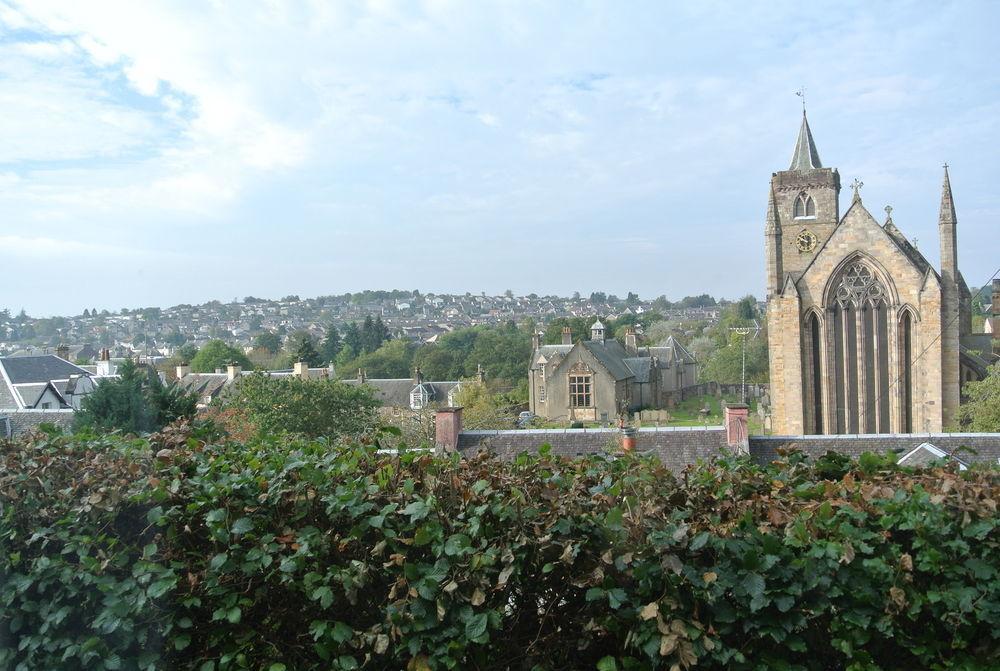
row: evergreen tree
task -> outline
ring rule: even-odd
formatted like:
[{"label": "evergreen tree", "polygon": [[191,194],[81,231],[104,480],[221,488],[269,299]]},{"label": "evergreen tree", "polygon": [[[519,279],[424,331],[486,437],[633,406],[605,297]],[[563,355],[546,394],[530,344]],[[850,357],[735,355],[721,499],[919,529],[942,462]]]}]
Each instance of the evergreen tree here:
[{"label": "evergreen tree", "polygon": [[343,346],[339,332],[335,324],[331,323],[328,327],[324,338],[321,344],[320,353],[327,362],[335,361]]},{"label": "evergreen tree", "polygon": [[387,326],[382,321],[381,316],[377,316],[374,325],[374,329],[377,339],[376,350],[392,338]]},{"label": "evergreen tree", "polygon": [[317,350],[312,336],[308,333],[304,331],[300,331],[289,337],[289,350],[293,363],[300,362],[307,362],[310,367],[318,367],[324,365],[323,358]]},{"label": "evergreen tree", "polygon": [[348,355],[352,357],[356,356],[362,352],[362,334],[356,322],[350,322],[345,328],[343,342],[345,349],[349,350]]},{"label": "evergreen tree", "polygon": [[169,423],[184,418],[191,418],[195,415],[197,400],[195,396],[184,391],[175,384],[164,385],[154,371],[137,366],[132,360],[127,360],[119,366],[117,379],[105,380],[99,384],[95,391],[85,397],[80,410],[74,416],[74,428],[107,431],[119,430],[128,433],[144,433],[157,431]]},{"label": "evergreen tree", "polygon": [[362,351],[365,353],[370,353],[374,351],[378,348],[378,334],[376,330],[374,321],[369,314],[365,319],[361,328],[361,339]]}]

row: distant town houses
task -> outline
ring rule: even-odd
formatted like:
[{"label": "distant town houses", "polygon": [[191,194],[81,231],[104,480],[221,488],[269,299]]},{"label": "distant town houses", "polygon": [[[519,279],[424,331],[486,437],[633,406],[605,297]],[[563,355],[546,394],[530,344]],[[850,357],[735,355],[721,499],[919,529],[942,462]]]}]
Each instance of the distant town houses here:
[{"label": "distant town houses", "polygon": [[[368,378],[363,370],[359,370],[356,377],[340,380],[349,385],[365,385],[371,388],[385,415],[395,415],[404,410],[420,411],[453,404],[463,385],[463,381],[432,381],[426,379],[418,368],[412,378],[389,379],[379,378]],[[197,396],[199,408],[204,408],[220,400],[229,393],[244,375],[253,374],[255,371],[244,371],[239,365],[230,365],[211,373],[192,373],[189,365],[180,365],[176,369],[177,384],[183,389]],[[333,367],[311,367],[305,362],[297,362],[292,369],[263,371],[258,372],[271,377],[294,377],[306,380],[337,380],[337,373]]]},{"label": "distant town houses", "polygon": [[80,315],[69,317],[35,318],[0,310],[0,355],[27,355],[60,354],[56,349],[64,344],[69,348],[64,357],[73,363],[94,363],[102,346],[112,349],[112,359],[136,358],[153,363],[171,357],[181,344],[198,347],[213,339],[221,339],[250,353],[257,335],[268,332],[283,336],[304,330],[319,341],[331,323],[340,327],[353,321],[360,323],[368,316],[380,316],[393,336],[416,342],[431,343],[444,334],[462,327],[531,321],[540,326],[560,317],[642,315],[653,310],[674,321],[717,321],[721,308],[708,296],[691,298],[674,305],[664,299],[640,300],[632,294],[627,301],[600,293],[585,297],[448,294],[425,294],[415,291],[375,291],[361,293],[301,299],[295,295],[274,301],[250,297],[228,303],[213,301],[200,305],[183,304],[167,308],[122,309],[117,311],[87,309]]}]

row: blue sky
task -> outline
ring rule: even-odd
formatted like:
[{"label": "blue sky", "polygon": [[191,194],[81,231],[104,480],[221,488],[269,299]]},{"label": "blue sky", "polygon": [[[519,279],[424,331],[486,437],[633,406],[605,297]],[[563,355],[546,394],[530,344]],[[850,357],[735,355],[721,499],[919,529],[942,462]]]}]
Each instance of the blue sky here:
[{"label": "blue sky", "polygon": [[0,0],[0,241],[6,273],[0,305],[38,315],[294,293],[309,296],[373,288],[416,288],[427,292],[610,293],[676,297],[705,292],[727,297],[763,293],[763,231],[768,179],[789,162],[802,110],[794,91],[805,85],[812,130],[824,165],[839,168],[844,185],[860,177],[864,202],[878,219],[891,203],[895,222],[935,264],[938,258],[936,226],[943,162],[949,161],[958,214],[960,267],[971,286],[985,282],[998,265],[1000,72],[994,52],[1000,5],[992,2],[528,3],[506,2],[121,2],[89,3]]}]

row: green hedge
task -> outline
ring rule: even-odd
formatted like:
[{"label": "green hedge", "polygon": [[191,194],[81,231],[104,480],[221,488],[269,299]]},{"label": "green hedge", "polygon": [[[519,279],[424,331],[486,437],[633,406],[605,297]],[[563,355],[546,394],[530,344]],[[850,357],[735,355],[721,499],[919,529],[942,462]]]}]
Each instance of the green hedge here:
[{"label": "green hedge", "polygon": [[378,455],[372,446],[288,441],[205,444],[177,430],[147,442],[108,437],[49,437],[0,447],[0,669],[522,669],[744,669],[997,668],[1000,613],[995,471],[900,470],[889,460],[867,455],[856,465],[832,454],[811,466],[795,455],[766,469],[735,459],[691,469],[678,480],[656,463],[637,458],[561,460],[543,453],[506,463],[487,457],[464,461],[421,454]]}]

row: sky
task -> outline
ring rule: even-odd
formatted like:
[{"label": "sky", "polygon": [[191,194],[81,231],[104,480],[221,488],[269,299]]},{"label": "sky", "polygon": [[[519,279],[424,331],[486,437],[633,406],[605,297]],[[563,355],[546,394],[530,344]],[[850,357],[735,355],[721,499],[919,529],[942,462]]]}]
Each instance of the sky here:
[{"label": "sky", "polygon": [[937,265],[937,219],[944,161],[949,163],[958,216],[960,266],[970,286],[982,285],[999,265],[1000,75],[995,48],[1000,2],[507,2],[431,0],[423,2],[245,2],[154,0],[96,3],[0,0],[0,256],[4,270],[0,306],[39,316],[240,298],[325,295],[367,289],[411,289],[443,293],[585,294],[594,291],[676,299],[705,292],[725,298],[764,293],[764,215],[770,175],[788,167],[802,113],[797,91],[804,86],[810,124],[824,166],[839,168],[844,185],[861,178],[864,203],[880,221],[891,203],[894,223]]}]

